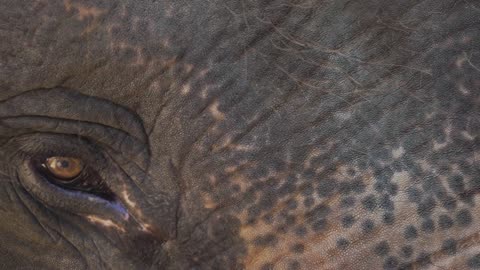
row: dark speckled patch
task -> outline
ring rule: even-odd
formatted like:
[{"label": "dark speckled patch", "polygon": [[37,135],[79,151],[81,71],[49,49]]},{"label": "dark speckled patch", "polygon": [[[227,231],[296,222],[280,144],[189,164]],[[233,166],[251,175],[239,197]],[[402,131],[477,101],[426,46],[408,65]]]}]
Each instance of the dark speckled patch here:
[{"label": "dark speckled patch", "polygon": [[406,227],[404,231],[404,235],[405,239],[409,240],[414,239],[418,237],[418,232],[414,225],[410,225]]},{"label": "dark speckled patch", "polygon": [[442,245],[442,251],[449,255],[455,255],[457,251],[457,243],[454,239],[450,238],[444,241]]},{"label": "dark speckled patch", "polygon": [[465,227],[470,226],[473,220],[473,218],[469,210],[465,209],[461,209],[463,210],[458,211],[455,217],[457,222],[460,225],[458,226]]},{"label": "dark speckled patch", "polygon": [[433,233],[435,230],[435,224],[433,220],[429,218],[427,219],[425,219],[421,224],[421,228],[422,232],[427,233]]},{"label": "dark speckled patch", "polygon": [[374,250],[375,253],[380,256],[386,256],[390,252],[390,248],[388,243],[386,242],[388,241],[383,241],[375,245]]},{"label": "dark speckled patch", "polygon": [[385,269],[396,269],[399,263],[398,259],[395,257],[388,257],[385,261],[383,267]]},{"label": "dark speckled patch", "polygon": [[277,239],[275,235],[271,234],[267,234],[267,235],[257,237],[255,240],[255,244],[259,246],[271,246],[276,244],[277,243]]},{"label": "dark speckled patch", "polygon": [[372,232],[374,230],[375,226],[374,220],[368,219],[364,221],[363,221],[361,225],[363,232],[367,234]]},{"label": "dark speckled patch", "polygon": [[297,270],[301,269],[301,265],[299,261],[293,260],[294,261],[289,261],[288,264],[288,268],[286,269],[291,270]]},{"label": "dark speckled patch", "polygon": [[387,225],[391,225],[394,224],[395,218],[394,214],[390,212],[385,212],[387,213],[384,213],[382,217],[383,223]]},{"label": "dark speckled patch", "polygon": [[342,238],[337,239],[336,244],[339,249],[343,249],[342,250],[347,248],[350,243],[351,242],[346,239],[342,237]]},{"label": "dark speckled patch", "polygon": [[362,200],[362,206],[363,204],[364,208],[370,211],[374,211],[376,209],[377,205],[377,200],[375,196],[371,195],[370,195],[366,197]]},{"label": "dark speckled patch", "polygon": [[352,227],[355,222],[356,221],[354,216],[350,214],[348,214],[343,217],[342,218],[342,224],[344,228],[348,228]]},{"label": "dark speckled patch", "polygon": [[439,216],[438,221],[439,227],[444,230],[448,229],[452,227],[453,227],[454,223],[453,219],[450,216],[443,214]]},{"label": "dark speckled patch", "polygon": [[480,253],[477,254],[469,258],[467,262],[468,267],[470,267],[472,269],[480,269]]},{"label": "dark speckled patch", "polygon": [[406,245],[408,246],[403,246],[401,249],[401,256],[403,256],[405,258],[410,258],[413,254],[414,250],[412,246]]}]

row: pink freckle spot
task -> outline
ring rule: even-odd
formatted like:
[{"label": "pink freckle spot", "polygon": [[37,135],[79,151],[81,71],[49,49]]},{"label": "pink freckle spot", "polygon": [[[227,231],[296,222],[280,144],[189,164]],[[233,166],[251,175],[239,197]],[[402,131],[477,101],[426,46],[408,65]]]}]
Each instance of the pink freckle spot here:
[{"label": "pink freckle spot", "polygon": [[218,101],[215,101],[214,103],[210,105],[209,110],[214,119],[218,121],[224,120],[225,116],[219,109],[219,105]]},{"label": "pink freckle spot", "polygon": [[146,233],[152,233],[152,226],[149,224],[140,224],[140,230]]},{"label": "pink freckle spot", "polygon": [[463,37],[462,43],[467,44],[465,43],[470,43],[472,39],[470,36],[467,36]]},{"label": "pink freckle spot", "polygon": [[455,61],[455,64],[457,68],[461,68],[465,62],[467,60],[463,57],[459,58]]},{"label": "pink freckle spot", "polygon": [[121,193],[124,200],[126,204],[132,208],[135,208],[136,207],[136,203],[131,200],[127,191],[125,190],[123,190],[122,193]]},{"label": "pink freckle spot", "polygon": [[186,72],[189,73],[193,70],[193,65],[191,64],[186,64],[185,67]]},{"label": "pink freckle spot", "polygon": [[103,219],[93,215],[89,215],[86,217],[89,222],[102,226],[106,228],[112,228],[124,233],[125,231],[125,229],[112,221],[113,220],[107,219]]},{"label": "pink freckle spot", "polygon": [[191,88],[190,84],[187,84],[183,85],[183,86],[181,90],[181,93],[184,95],[188,94],[190,92]]},{"label": "pink freckle spot", "polygon": [[468,95],[470,92],[463,84],[459,84],[458,86],[458,90],[464,95]]}]

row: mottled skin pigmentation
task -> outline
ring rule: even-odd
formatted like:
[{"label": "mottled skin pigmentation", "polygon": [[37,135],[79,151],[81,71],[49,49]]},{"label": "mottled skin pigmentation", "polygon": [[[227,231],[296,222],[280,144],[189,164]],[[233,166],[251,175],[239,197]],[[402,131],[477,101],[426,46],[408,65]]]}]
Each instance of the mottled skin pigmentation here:
[{"label": "mottled skin pigmentation", "polygon": [[[480,269],[480,2],[471,0],[408,0],[202,1],[46,1],[1,0],[0,13],[0,268],[8,269],[190,269]],[[38,153],[75,152],[93,167],[116,199],[114,203],[87,192],[76,194],[41,181],[27,161]]]}]

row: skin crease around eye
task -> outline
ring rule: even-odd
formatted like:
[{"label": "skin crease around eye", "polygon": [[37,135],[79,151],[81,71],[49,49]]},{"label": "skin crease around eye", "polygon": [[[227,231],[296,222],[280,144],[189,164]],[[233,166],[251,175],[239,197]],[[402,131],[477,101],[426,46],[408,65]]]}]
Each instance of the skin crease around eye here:
[{"label": "skin crease around eye", "polygon": [[56,156],[57,157],[51,157],[47,158],[45,162],[45,166],[52,175],[61,180],[70,180],[80,175],[84,168],[84,164],[83,164],[82,160],[76,158]]}]

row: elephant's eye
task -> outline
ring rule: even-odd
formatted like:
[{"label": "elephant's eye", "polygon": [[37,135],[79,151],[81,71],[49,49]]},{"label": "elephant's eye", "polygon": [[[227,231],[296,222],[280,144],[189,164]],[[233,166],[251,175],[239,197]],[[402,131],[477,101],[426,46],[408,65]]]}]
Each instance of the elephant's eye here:
[{"label": "elephant's eye", "polygon": [[46,159],[44,165],[51,174],[57,179],[61,181],[70,181],[74,179],[80,175],[84,169],[84,165],[82,160],[76,158],[68,157],[56,156],[54,157],[50,157]]},{"label": "elephant's eye", "polygon": [[113,200],[114,198],[113,192],[109,189],[103,180],[95,169],[79,158],[64,156],[52,156],[50,157],[34,161],[35,166],[40,173],[51,183],[68,190],[81,191],[96,195],[109,200]]}]

